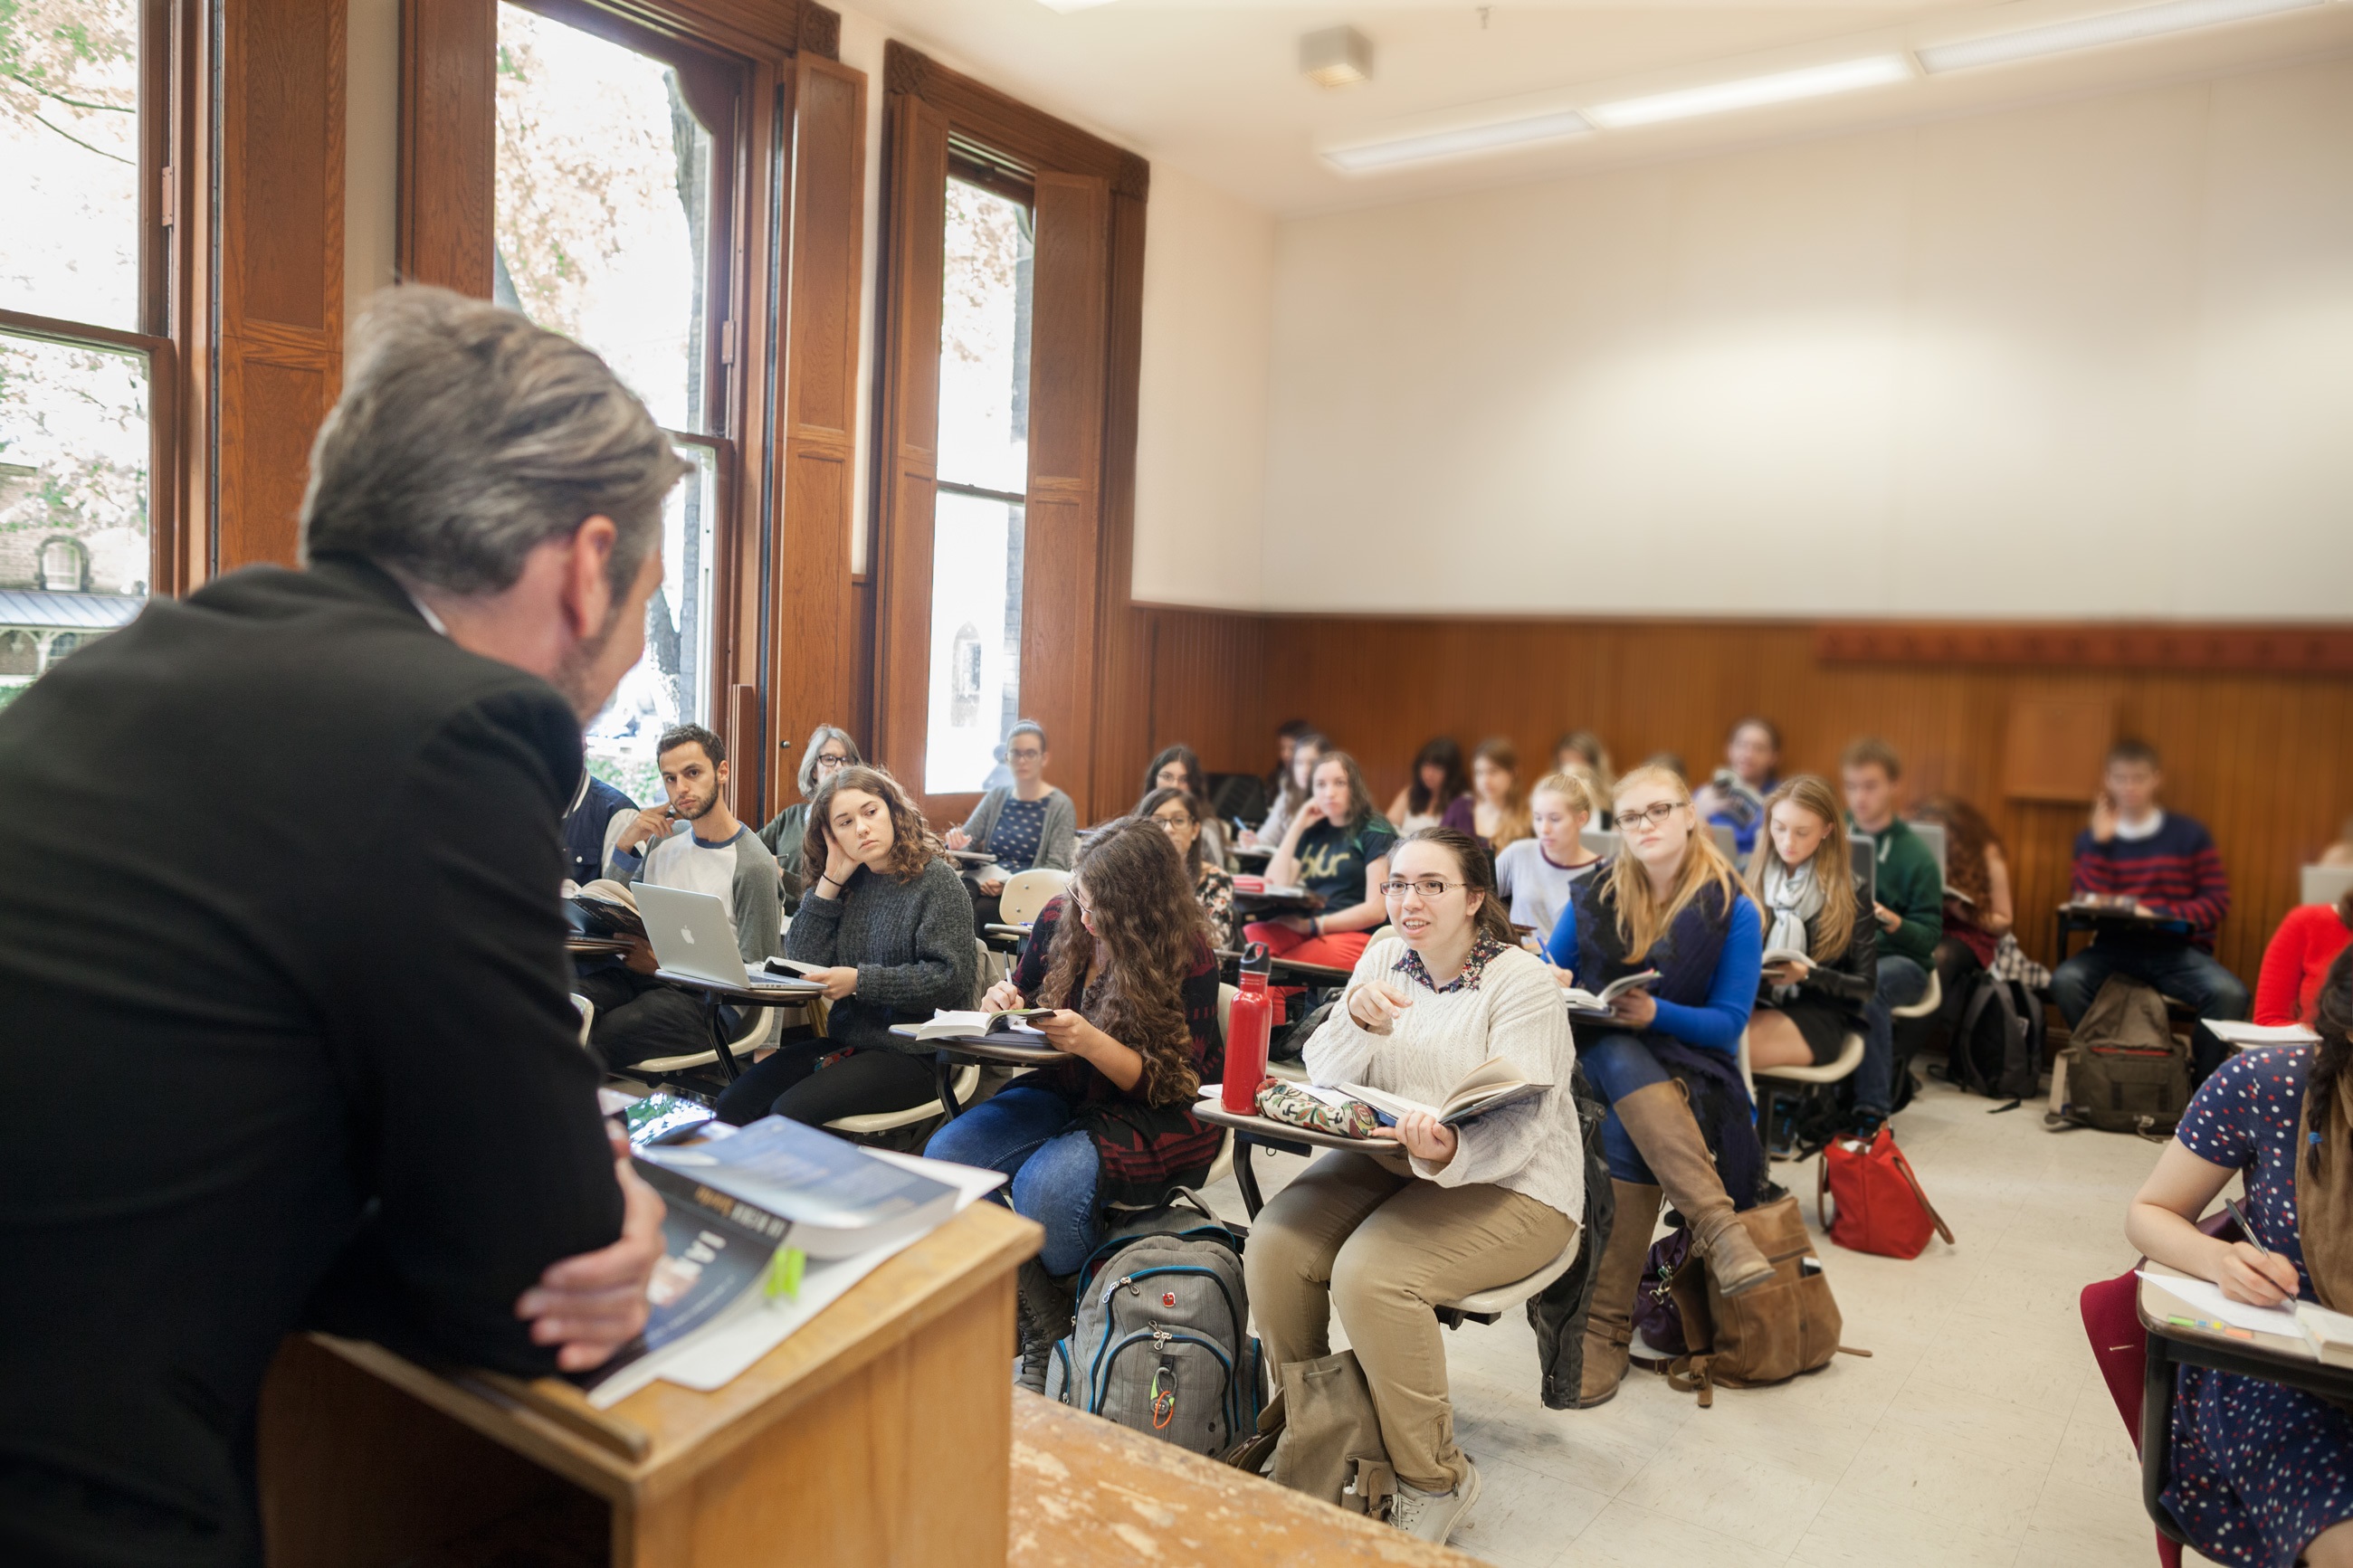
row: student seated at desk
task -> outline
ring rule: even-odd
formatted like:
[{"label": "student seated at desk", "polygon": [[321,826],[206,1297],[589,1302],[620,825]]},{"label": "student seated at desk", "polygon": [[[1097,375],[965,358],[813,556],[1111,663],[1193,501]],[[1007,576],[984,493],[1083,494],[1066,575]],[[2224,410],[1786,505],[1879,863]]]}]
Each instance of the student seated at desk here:
[{"label": "student seated at desk", "polygon": [[603,876],[610,844],[623,826],[639,811],[635,802],[619,789],[592,773],[583,773],[580,795],[561,826],[566,879],[582,885]]},{"label": "student seated at desk", "polygon": [[1782,962],[1766,969],[1749,1026],[1752,1067],[1824,1065],[1838,1058],[1848,1034],[1863,1032],[1865,1010],[1876,991],[1877,947],[1873,925],[1860,906],[1850,846],[1838,800],[1826,780],[1800,774],[1778,786],[1765,800],[1765,830],[1750,862],[1747,884],[1768,922],[1763,948],[1805,952],[1808,963]]},{"label": "student seated at desk", "polygon": [[[718,736],[696,724],[667,731],[657,742],[657,763],[668,797],[665,805],[647,807],[621,829],[605,875],[626,885],[646,884],[717,895],[727,906],[740,954],[747,965],[757,966],[775,952],[782,918],[776,864],[751,830],[734,816],[725,799],[728,768],[725,747]],[[649,947],[640,942],[624,960],[585,970],[571,987],[596,1005],[589,1043],[611,1069],[643,1060],[709,1050],[712,1041],[701,996],[652,977],[656,964]],[[731,1026],[739,1036],[752,1020],[739,1016]]]},{"label": "student seated at desk", "polygon": [[1105,826],[1083,846],[1070,887],[1043,910],[1011,976],[990,989],[981,1005],[992,1009],[1040,1005],[1060,1009],[1037,1024],[1050,1044],[1073,1059],[1028,1074],[937,1131],[925,1151],[929,1156],[1008,1173],[1010,1206],[1046,1227],[1042,1250],[1020,1270],[1018,1300],[1023,1386],[1042,1392],[1052,1345],[1071,1327],[1073,1277],[1103,1238],[1103,1206],[1162,1204],[1172,1187],[1202,1185],[1223,1136],[1192,1114],[1199,1085],[1223,1071],[1217,963],[1186,869],[1167,834],[1148,819],[1130,816]]},{"label": "student seated at desk", "polygon": [[985,925],[999,920],[998,901],[1009,875],[1033,868],[1066,871],[1071,867],[1076,837],[1076,806],[1068,795],[1046,782],[1044,774],[1049,758],[1047,734],[1036,721],[1025,720],[1015,724],[1005,740],[1005,758],[1014,781],[987,792],[965,824],[946,834],[945,846],[952,850],[976,849],[991,856],[993,863],[969,872],[976,923]]},{"label": "student seated at desk", "polygon": [[1471,772],[1472,788],[1470,795],[1457,798],[1443,813],[1443,825],[1479,838],[1491,854],[1499,853],[1505,846],[1531,836],[1530,809],[1517,784],[1518,760],[1515,748],[1508,739],[1493,737],[1482,742],[1474,751]]},{"label": "student seated at desk", "polygon": [[2353,890],[2348,890],[2335,905],[2299,905],[2288,911],[2264,950],[2253,1000],[2253,1022],[2259,1025],[2312,1024],[2323,977],[2353,936]]},{"label": "student seated at desk", "polygon": [[1725,765],[1694,794],[1694,807],[1710,826],[1725,827],[1734,832],[1736,855],[1746,856],[1754,851],[1764,818],[1764,800],[1777,787],[1781,742],[1778,728],[1764,717],[1752,715],[1736,721],[1726,735]]},{"label": "student seated at desk", "polygon": [[833,725],[818,724],[809,736],[795,777],[802,799],[785,807],[758,832],[758,837],[777,859],[786,915],[796,912],[805,890],[806,874],[802,855],[808,809],[819,785],[841,766],[863,763],[855,742],[846,731]]},{"label": "student seated at desk", "polygon": [[1243,1258],[1250,1303],[1271,1368],[1330,1354],[1329,1321],[1335,1310],[1368,1384],[1398,1489],[1391,1522],[1419,1538],[1444,1542],[1479,1497],[1480,1474],[1454,1440],[1443,1334],[1430,1304],[1525,1278],[1571,1247],[1585,1208],[1582,1140],[1571,1084],[1574,1049],[1560,996],[1541,961],[1514,945],[1484,849],[1457,831],[1436,827],[1400,841],[1380,896],[1397,933],[1366,948],[1337,1006],[1303,1047],[1310,1080],[1324,1087],[1356,1082],[1433,1104],[1482,1061],[1506,1057],[1528,1082],[1552,1085],[1546,1092],[1450,1127],[1419,1112],[1381,1132],[1409,1158],[1326,1152],[1263,1207]]},{"label": "student seated at desk", "polygon": [[[2055,967],[2049,992],[2072,1027],[2083,1017],[2108,976],[2123,973],[2190,1006],[2201,1019],[2244,1019],[2252,998],[2247,987],[2212,955],[2216,931],[2230,904],[2230,888],[2222,862],[2207,830],[2193,818],[2158,806],[2162,777],[2158,752],[2147,742],[2126,739],[2109,749],[2102,791],[2074,847],[2072,894],[2129,897],[2138,910],[2169,923],[2143,929],[2102,928],[2091,943]],[[2200,1026],[2193,1032],[2193,1079],[2200,1079],[2229,1054],[2217,1037]]]},{"label": "student seated at desk", "polygon": [[1683,778],[1667,769],[1645,766],[1619,780],[1614,805],[1625,848],[1604,869],[1580,882],[1550,938],[1548,956],[1564,979],[1595,992],[1624,975],[1656,967],[1661,978],[1616,1000],[1611,1024],[1577,1024],[1577,1052],[1588,1079],[1610,1107],[1602,1127],[1617,1213],[1599,1268],[1584,1344],[1580,1409],[1612,1398],[1628,1365],[1632,1309],[1663,1194],[1684,1218],[1721,1290],[1728,1296],[1766,1282],[1772,1268],[1735,1214],[1751,1205],[1765,1178],[1765,1160],[1737,1065],[1739,1042],[1757,993],[1762,949],[1760,915],[1731,866],[1699,823]]},{"label": "student seated at desk", "polygon": [[[1201,854],[1211,864],[1229,870],[1227,826],[1213,814],[1207,774],[1192,747],[1177,744],[1166,747],[1155,756],[1145,775],[1143,795],[1148,796],[1158,790],[1174,789],[1190,794],[1198,805]],[[1149,815],[1140,804],[1134,815]]]},{"label": "student seated at desk", "polygon": [[1272,803],[1265,818],[1256,829],[1245,831],[1241,842],[1250,846],[1281,844],[1291,823],[1310,799],[1314,770],[1328,743],[1323,736],[1311,730],[1289,740],[1285,753],[1289,760],[1276,787],[1271,792]]},{"label": "student seated at desk", "polygon": [[1469,783],[1459,746],[1451,737],[1440,736],[1427,742],[1415,757],[1409,784],[1392,800],[1386,815],[1401,834],[1410,834],[1426,827],[1440,826],[1446,810],[1469,792]]},{"label": "student seated at desk", "polygon": [[745,1070],[717,1101],[720,1119],[740,1125],[771,1113],[818,1125],[847,1116],[902,1110],[923,1103],[935,1093],[931,1052],[902,1048],[888,1031],[896,1023],[928,1021],[936,1010],[967,1008],[976,985],[975,929],[969,896],[902,787],[884,770],[851,763],[820,784],[811,804],[804,844],[805,864],[822,867],[785,938],[785,957],[827,967],[808,977],[822,984],[829,1002],[826,1037],[786,1046]]},{"label": "student seated at desk", "polygon": [[[2126,1236],[2150,1258],[2216,1284],[2232,1299],[2266,1307],[2305,1298],[2340,1311],[2353,1310],[2353,953],[2339,953],[2319,992],[2314,1023],[2320,1045],[2245,1051],[2223,1062],[2200,1086],[2127,1215]],[[2285,1568],[2303,1561],[2319,1568],[2353,1565],[2353,1414],[2301,1391],[2247,1376],[2184,1364],[2178,1371],[2171,1416],[2170,1473],[2161,1500],[2192,1547],[2218,1562]],[[2245,1214],[2262,1245],[2207,1237],[2195,1225],[2235,1173],[2243,1179]]]},{"label": "student seated at desk", "polygon": [[1206,814],[1198,797],[1182,789],[1159,788],[1147,795],[1138,806],[1136,816],[1156,822],[1171,838],[1184,861],[1196,898],[1202,910],[1215,947],[1229,950],[1234,946],[1235,928],[1232,874],[1208,858],[1202,826]]},{"label": "student seated at desk", "polygon": [[1926,994],[1928,971],[1943,930],[1942,880],[1931,851],[1897,815],[1896,785],[1903,773],[1900,754],[1886,742],[1866,736],[1849,744],[1841,758],[1841,782],[1849,814],[1848,828],[1872,836],[1876,894],[1872,911],[1879,950],[1875,994],[1865,1013],[1865,1055],[1852,1079],[1854,1131],[1866,1135],[1892,1113],[1896,1094],[1893,1009],[1915,1004]]},{"label": "student seated at desk", "polygon": [[1270,800],[1281,795],[1284,781],[1291,773],[1296,760],[1296,746],[1300,739],[1318,733],[1314,726],[1304,719],[1291,719],[1280,725],[1276,732],[1276,763],[1265,775],[1263,780]]},{"label": "student seated at desk", "polygon": [[1269,886],[1301,886],[1324,899],[1324,910],[1314,915],[1285,914],[1245,926],[1245,940],[1264,943],[1274,956],[1337,968],[1351,968],[1363,952],[1371,930],[1386,919],[1378,889],[1388,871],[1388,855],[1397,835],[1375,810],[1356,762],[1347,753],[1335,751],[1321,753],[1313,772],[1313,795],[1292,821],[1264,875]]},{"label": "student seated at desk", "polygon": [[1555,773],[1584,772],[1591,778],[1601,807],[1597,824],[1605,830],[1612,825],[1608,805],[1613,794],[1616,776],[1606,747],[1596,732],[1579,729],[1562,735],[1555,745]]},{"label": "student seated at desk", "polygon": [[1538,782],[1528,797],[1534,837],[1512,842],[1494,857],[1498,888],[1514,926],[1531,928],[1538,943],[1549,934],[1570,900],[1574,885],[1599,866],[1602,858],[1585,848],[1581,836],[1594,816],[1599,803],[1588,775],[1581,772],[1550,773]]},{"label": "student seated at desk", "polygon": [[1915,821],[1944,826],[1947,844],[1941,937],[1933,952],[1933,963],[1945,1000],[1945,1019],[1956,1023],[1966,1002],[1969,978],[1993,964],[2001,939],[2014,929],[2014,907],[2003,844],[1986,818],[1968,803],[1956,796],[1941,795],[1924,803],[1915,814]]}]

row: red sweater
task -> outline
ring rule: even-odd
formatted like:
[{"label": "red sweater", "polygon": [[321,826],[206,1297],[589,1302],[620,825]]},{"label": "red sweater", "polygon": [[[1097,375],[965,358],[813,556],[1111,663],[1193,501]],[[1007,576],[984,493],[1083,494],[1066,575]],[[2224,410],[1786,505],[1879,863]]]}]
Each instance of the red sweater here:
[{"label": "red sweater", "polygon": [[2253,1022],[2259,1025],[2312,1024],[2317,993],[2330,963],[2353,937],[2336,905],[2303,905],[2289,910],[2264,951],[2253,1003]]}]

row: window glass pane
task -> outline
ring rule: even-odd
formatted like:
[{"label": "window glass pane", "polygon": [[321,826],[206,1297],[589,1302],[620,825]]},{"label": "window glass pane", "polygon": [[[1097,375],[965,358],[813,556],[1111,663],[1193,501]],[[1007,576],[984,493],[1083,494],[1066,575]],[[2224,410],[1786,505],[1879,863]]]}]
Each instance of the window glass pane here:
[{"label": "window glass pane", "polygon": [[1008,779],[995,749],[1018,716],[1024,507],[943,490],[935,507],[929,705],[924,792],[935,795],[974,792]]},{"label": "window glass pane", "polygon": [[646,402],[659,422],[673,429],[703,432],[712,141],[689,112],[670,67],[617,44],[503,3],[500,7],[495,299],[596,350]]},{"label": "window glass pane", "polygon": [[136,0],[0,0],[0,306],[132,331],[140,330],[138,163],[139,5]]},{"label": "window glass pane", "polygon": [[149,415],[147,363],[142,354],[73,347],[0,332],[0,705],[57,659],[131,621],[146,597],[151,564],[148,518]]},{"label": "window glass pane", "polygon": [[1029,209],[977,186],[952,178],[947,184],[939,406],[939,479],[1010,493],[1026,493],[1033,222]]},{"label": "window glass pane", "polygon": [[662,731],[683,721],[709,723],[712,710],[710,629],[712,610],[713,524],[717,509],[716,455],[709,448],[682,443],[675,449],[696,468],[670,496],[664,513],[663,582],[647,605],[644,655],[622,679],[611,703],[589,724],[586,738],[590,770],[620,788],[643,806],[662,798],[653,746]]}]

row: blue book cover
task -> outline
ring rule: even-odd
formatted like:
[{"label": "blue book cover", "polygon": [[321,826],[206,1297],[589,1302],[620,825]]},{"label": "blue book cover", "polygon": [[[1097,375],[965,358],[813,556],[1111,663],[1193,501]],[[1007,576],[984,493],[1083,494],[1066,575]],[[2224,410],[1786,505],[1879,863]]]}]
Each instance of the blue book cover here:
[{"label": "blue book cover", "polygon": [[791,1231],[785,1240],[814,1258],[844,1257],[932,1228],[953,1214],[957,1192],[946,1184],[873,1158],[853,1143],[802,1123],[774,1115],[751,1124],[733,1136],[704,1143],[642,1149],[638,1156],[786,1221]]}]

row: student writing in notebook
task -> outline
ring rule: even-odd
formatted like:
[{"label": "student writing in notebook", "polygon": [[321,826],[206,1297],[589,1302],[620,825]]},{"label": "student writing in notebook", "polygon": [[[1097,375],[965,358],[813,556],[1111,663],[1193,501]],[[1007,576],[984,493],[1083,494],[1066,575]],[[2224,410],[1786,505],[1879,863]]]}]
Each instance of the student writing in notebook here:
[{"label": "student writing in notebook", "polygon": [[1338,1151],[1323,1154],[1261,1210],[1244,1258],[1251,1306],[1271,1366],[1314,1360],[1330,1353],[1330,1321],[1336,1311],[1371,1389],[1385,1447],[1400,1484],[1391,1522],[1420,1539],[1444,1542],[1479,1498],[1480,1474],[1454,1440],[1443,1334],[1430,1304],[1526,1277],[1573,1245],[1585,1204],[1581,1132],[1570,1084],[1575,1055],[1565,1011],[1543,963],[1513,942],[1485,851],[1466,835],[1434,827],[1400,841],[1379,894],[1395,933],[1365,949],[1337,1007],[1304,1046],[1305,1068],[1316,1085],[1359,1083],[1434,1105],[1479,1064],[1500,1056],[1547,1091],[1448,1127],[1418,1111],[1383,1131],[1406,1159]]},{"label": "student writing in notebook", "polygon": [[1426,742],[1416,755],[1409,783],[1392,801],[1385,816],[1401,834],[1409,834],[1424,827],[1439,826],[1448,809],[1470,789],[1460,748],[1451,737],[1440,736]]},{"label": "student writing in notebook", "polygon": [[1378,887],[1388,870],[1388,853],[1397,835],[1375,811],[1356,762],[1345,752],[1323,752],[1313,772],[1313,795],[1291,824],[1265,874],[1270,886],[1301,886],[1324,900],[1318,913],[1282,915],[1246,926],[1246,940],[1265,943],[1274,955],[1342,969],[1353,965],[1363,952],[1370,931],[1385,920]]},{"label": "student writing in notebook", "polygon": [[1445,808],[1443,825],[1477,837],[1493,854],[1505,846],[1531,836],[1529,807],[1518,784],[1518,753],[1510,740],[1493,736],[1481,743],[1474,752],[1471,770],[1472,792]]},{"label": "student writing in notebook", "polygon": [[1750,863],[1747,883],[1767,922],[1764,942],[1767,953],[1796,952],[1805,957],[1767,964],[1749,1026],[1753,1068],[1826,1064],[1840,1056],[1847,1035],[1862,1033],[1865,1010],[1876,989],[1877,946],[1872,922],[1860,905],[1849,844],[1839,803],[1827,781],[1800,774],[1778,786],[1765,800],[1765,828]]},{"label": "student writing in notebook", "polygon": [[1595,816],[1598,804],[1588,775],[1581,772],[1551,773],[1537,782],[1528,799],[1534,837],[1514,841],[1495,856],[1497,882],[1514,925],[1532,929],[1539,944],[1549,934],[1568,904],[1574,885],[1599,867],[1601,858],[1585,847],[1581,836]]}]

